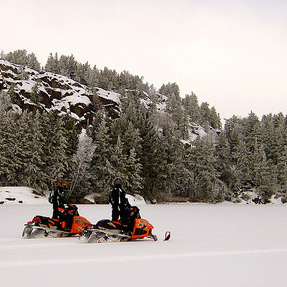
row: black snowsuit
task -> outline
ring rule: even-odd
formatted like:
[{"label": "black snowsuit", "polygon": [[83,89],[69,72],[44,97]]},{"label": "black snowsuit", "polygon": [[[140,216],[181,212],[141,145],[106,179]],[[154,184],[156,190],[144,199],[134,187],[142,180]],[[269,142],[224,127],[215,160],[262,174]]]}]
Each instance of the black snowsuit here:
[{"label": "black snowsuit", "polygon": [[117,185],[110,191],[109,198],[109,202],[111,203],[112,207],[112,221],[118,221],[119,219],[120,218],[123,225],[127,224],[127,222],[129,215],[129,209],[131,206],[125,196],[126,195],[124,190],[118,185]]},{"label": "black snowsuit", "polygon": [[53,214],[52,218],[57,219],[59,220],[59,224],[58,227],[61,228],[66,229],[68,230],[72,228],[73,216],[74,215],[67,212],[69,208],[69,202],[65,199],[64,192],[64,188],[60,186],[57,186],[53,194],[52,200],[53,208]]}]

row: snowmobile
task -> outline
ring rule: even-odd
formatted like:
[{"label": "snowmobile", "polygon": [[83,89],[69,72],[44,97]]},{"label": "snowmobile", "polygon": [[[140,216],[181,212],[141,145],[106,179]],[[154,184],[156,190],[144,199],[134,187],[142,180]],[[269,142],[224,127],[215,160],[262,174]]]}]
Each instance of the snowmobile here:
[{"label": "snowmobile", "polygon": [[75,236],[81,234],[85,228],[92,226],[92,225],[85,217],[79,216],[78,209],[75,205],[69,204],[62,208],[58,208],[60,213],[60,220],[58,219],[37,215],[30,221],[25,225],[22,235],[23,238],[35,238],[50,237],[54,238],[59,237],[64,237]]},{"label": "snowmobile", "polygon": [[[138,207],[133,206],[129,209],[130,215],[128,218],[128,222],[126,225],[121,222],[116,221],[112,221],[108,219],[104,219],[97,222],[96,224],[89,227],[86,227],[80,235],[79,239],[83,240],[89,243],[119,242],[123,242],[140,239],[147,238],[157,241],[158,239],[156,235],[152,234],[153,226],[146,219],[142,219],[140,216]],[[168,240],[169,236],[167,233]]]}]

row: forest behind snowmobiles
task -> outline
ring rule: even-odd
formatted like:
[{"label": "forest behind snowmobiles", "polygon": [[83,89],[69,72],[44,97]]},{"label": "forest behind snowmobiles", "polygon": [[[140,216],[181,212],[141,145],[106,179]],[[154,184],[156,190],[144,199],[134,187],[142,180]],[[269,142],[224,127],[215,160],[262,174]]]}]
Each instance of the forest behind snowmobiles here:
[{"label": "forest behind snowmobiles", "polygon": [[151,85],[144,82],[142,77],[134,76],[127,72],[118,73],[107,68],[102,70],[78,62],[71,56],[50,55],[45,66],[42,70],[34,54],[29,54],[23,49],[1,56],[1,66],[0,89],[1,96],[0,131],[1,144],[0,185],[30,186],[42,191],[51,190],[57,178],[66,177],[70,184],[70,199],[80,202],[87,193],[95,192],[101,195],[101,200],[105,200],[113,177],[118,174],[125,180],[127,192],[140,194],[151,201],[166,201],[183,198],[190,201],[218,202],[227,200],[234,201],[246,191],[254,191],[258,196],[258,202],[268,203],[272,195],[284,196],[287,186],[287,118],[282,113],[265,115],[260,119],[252,112],[245,118],[234,117],[225,120],[224,127],[214,107],[210,108],[208,103],[198,103],[196,94],[180,95],[180,89],[176,83],[164,84],[158,91]]}]

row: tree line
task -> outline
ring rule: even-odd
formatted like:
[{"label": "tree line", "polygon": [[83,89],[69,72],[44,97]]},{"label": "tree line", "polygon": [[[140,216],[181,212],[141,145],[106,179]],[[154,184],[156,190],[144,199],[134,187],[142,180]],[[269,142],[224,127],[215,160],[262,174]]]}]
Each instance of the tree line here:
[{"label": "tree line", "polygon": [[[142,194],[145,198],[163,200],[173,197],[184,197],[194,201],[214,202],[234,199],[243,191],[251,189],[256,191],[263,202],[267,202],[273,194],[285,194],[287,186],[287,118],[282,114],[263,116],[261,120],[252,112],[245,118],[233,117],[226,120],[225,127],[221,126],[220,118],[214,107],[210,108],[207,102],[199,105],[196,94],[181,96],[177,83],[164,84],[157,92],[151,85],[143,83],[143,78],[131,75],[127,72],[119,74],[106,68],[102,71],[76,62],[72,56],[59,56],[51,54],[46,65],[47,71],[61,73],[79,80],[79,70],[86,70],[81,81],[94,79],[88,84],[92,87],[95,83],[100,87],[117,91],[123,95],[121,103],[121,112],[116,119],[111,118],[104,109],[98,107],[93,121],[85,131],[78,129],[70,116],[59,117],[53,112],[34,115],[26,112],[18,113],[10,111],[11,100],[7,94],[2,91],[1,95],[0,132],[0,185],[27,185],[44,190],[52,189],[57,177],[65,177],[70,182],[70,197],[78,199],[91,192],[98,192],[104,196],[108,193],[114,177],[119,175],[123,178],[127,192]],[[191,123],[199,124],[205,129],[206,135],[198,138],[190,144],[184,144],[189,137]],[[157,110],[156,106],[162,95],[166,98],[166,109],[164,113]],[[148,95],[150,99],[149,105],[144,104],[142,99]],[[217,130],[218,134],[210,133],[210,129]]]}]

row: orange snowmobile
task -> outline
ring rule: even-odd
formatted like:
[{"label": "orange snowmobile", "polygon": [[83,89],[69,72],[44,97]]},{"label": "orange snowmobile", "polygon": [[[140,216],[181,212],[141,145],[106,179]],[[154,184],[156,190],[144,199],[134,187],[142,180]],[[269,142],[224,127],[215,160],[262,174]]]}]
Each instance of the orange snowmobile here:
[{"label": "orange snowmobile", "polygon": [[30,238],[53,237],[64,237],[75,236],[81,234],[85,228],[93,226],[85,217],[79,216],[78,209],[75,205],[68,204],[66,208],[59,208],[60,220],[58,219],[51,218],[38,215],[34,217],[32,221],[30,221],[26,224],[22,234],[22,238]]},{"label": "orange snowmobile", "polygon": [[[126,225],[122,224],[122,222],[112,221],[108,219],[100,220],[96,224],[86,228],[84,230],[80,235],[80,239],[84,239],[85,241],[89,243],[118,242],[122,242],[140,239],[147,238],[157,241],[158,239],[156,235],[152,234],[153,225],[149,223],[146,219],[142,219],[140,216],[138,207],[133,206],[129,209],[130,213],[130,216]],[[169,240],[170,235],[169,231],[166,235],[165,240]]]}]

